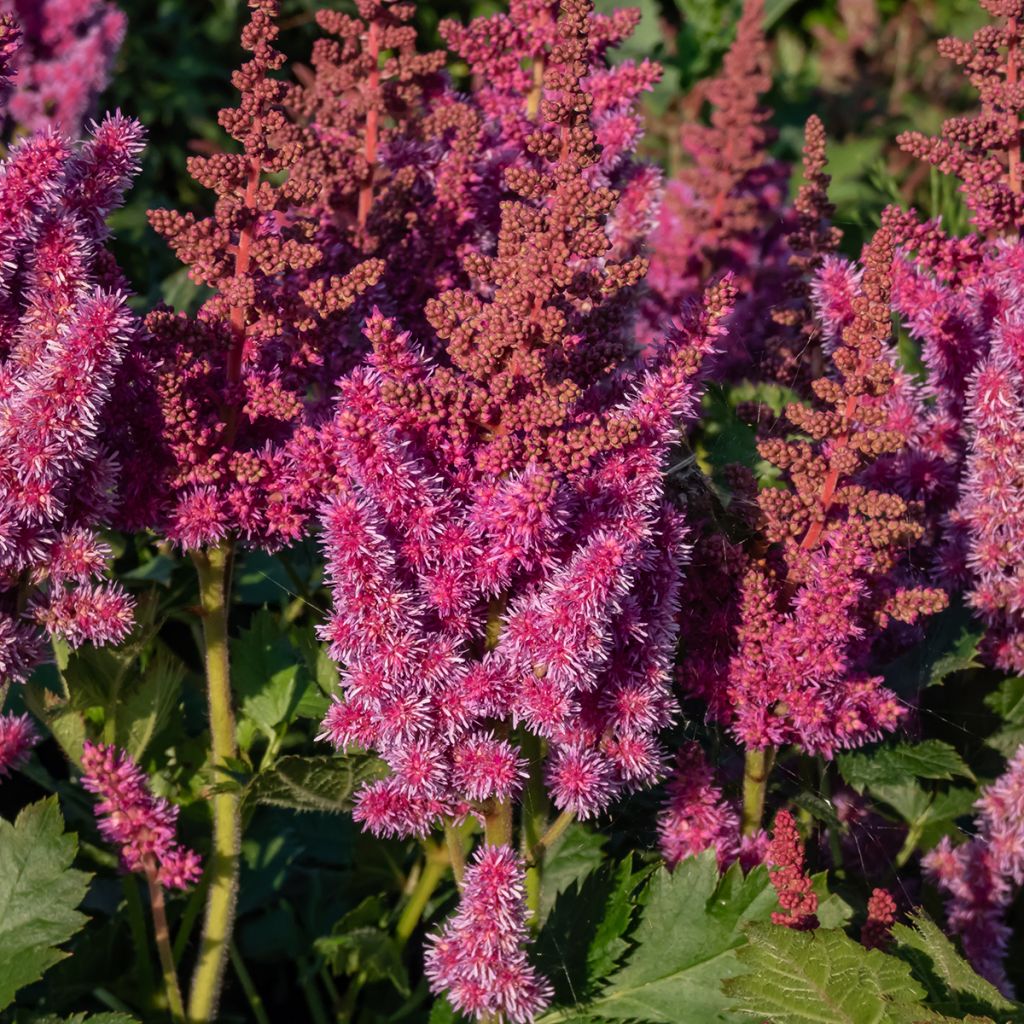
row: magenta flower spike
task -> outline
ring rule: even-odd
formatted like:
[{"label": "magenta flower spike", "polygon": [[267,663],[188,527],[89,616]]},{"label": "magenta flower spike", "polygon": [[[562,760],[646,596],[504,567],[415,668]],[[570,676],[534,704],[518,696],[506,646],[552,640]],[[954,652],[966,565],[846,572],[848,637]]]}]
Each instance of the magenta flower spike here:
[{"label": "magenta flower spike", "polygon": [[143,771],[126,752],[113,746],[86,741],[82,758],[82,785],[99,798],[96,809],[99,828],[105,839],[119,848],[121,862],[127,872],[154,873],[158,882],[166,888],[186,889],[197,882],[201,874],[201,863],[197,854],[179,844],[176,838],[176,825],[179,809],[163,798],[154,796]]},{"label": "magenta flower spike", "polygon": [[947,836],[922,859],[925,872],[946,896],[947,923],[950,930],[960,938],[964,953],[975,969],[1010,997],[1014,995],[1004,965],[1011,931],[1004,918],[1015,894],[1024,883],[1024,749],[1022,745],[1010,760],[1004,773],[983,791],[977,803],[976,836],[955,847]]},{"label": "magenta flower spike", "polygon": [[525,948],[530,937],[526,922],[525,869],[518,855],[505,846],[481,846],[466,869],[460,907],[439,933],[431,936],[426,956],[426,973],[434,993],[446,992],[453,1008],[479,1020],[502,1020],[514,1024],[529,1024],[547,1007],[553,993],[550,985],[528,962]]},{"label": "magenta flower spike", "polygon": [[127,17],[111,0],[0,0],[0,15],[11,16],[21,29],[21,46],[14,61],[15,93],[9,104],[9,115],[20,128],[29,133],[51,129],[77,138],[85,128],[87,118],[94,114],[97,100],[107,85],[127,27]]}]

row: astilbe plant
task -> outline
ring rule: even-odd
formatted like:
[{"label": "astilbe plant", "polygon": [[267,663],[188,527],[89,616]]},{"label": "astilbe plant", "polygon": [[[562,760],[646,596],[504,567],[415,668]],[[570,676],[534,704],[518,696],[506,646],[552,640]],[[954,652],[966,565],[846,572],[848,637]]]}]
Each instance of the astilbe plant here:
[{"label": "astilbe plant", "polygon": [[76,138],[94,111],[100,94],[108,83],[127,25],[125,14],[108,0],[0,0],[0,15],[11,15],[22,31],[22,43],[14,62],[15,94],[6,113],[16,132],[32,132],[52,128]]},{"label": "astilbe plant", "polygon": [[163,894],[164,888],[185,889],[195,884],[201,876],[201,861],[194,852],[178,843],[176,836],[178,808],[161,797],[155,797],[142,770],[127,753],[113,746],[85,741],[81,762],[83,788],[99,797],[95,809],[101,835],[118,848],[122,866],[126,871],[142,874],[147,881],[156,939],[170,1008],[176,1021],[184,1021],[184,1006],[178,983]]},{"label": "astilbe plant", "polygon": [[[630,301],[646,267],[642,258],[602,258],[613,244],[605,226],[617,203],[613,190],[588,185],[585,171],[599,159],[586,82],[591,24],[588,4],[567,0],[560,8],[557,43],[546,53],[542,99],[526,147],[533,160],[510,167],[505,180],[520,198],[504,203],[494,254],[470,253],[465,265],[474,287],[446,292],[427,306],[426,316],[445,345],[445,362],[431,362],[391,320],[376,315],[367,323],[372,365],[347,378],[330,436],[346,479],[322,517],[334,611],[322,634],[343,666],[343,695],[325,719],[324,732],[336,745],[373,748],[385,758],[392,773],[359,793],[354,817],[379,835],[425,834],[435,826],[478,816],[493,847],[511,844],[514,806],[528,772],[543,773],[562,829],[571,817],[592,818],[618,796],[658,778],[663,758],[657,734],[673,717],[669,675],[677,581],[686,546],[680,517],[659,496],[658,477],[678,419],[691,411],[700,361],[713,345],[732,294],[727,286],[715,290],[677,333],[663,364],[644,376],[629,368]],[[437,978],[456,978],[447,965]]]},{"label": "astilbe plant", "polygon": [[682,301],[698,296],[709,280],[728,271],[737,279],[740,299],[730,321],[729,349],[717,358],[720,372],[740,371],[760,357],[766,331],[771,327],[771,307],[783,297],[782,284],[789,262],[785,233],[785,205],[789,168],[768,153],[775,134],[770,124],[771,112],[760,100],[771,84],[768,50],[763,27],[764,6],[761,0],[747,0],[737,25],[736,35],[719,76],[702,86],[701,92],[710,108],[710,124],[685,124],[679,140],[688,161],[667,184],[650,241],[652,252],[645,316],[655,345],[665,319],[678,315]]},{"label": "astilbe plant", "polygon": [[1011,931],[1004,919],[1015,893],[1024,883],[1024,747],[1019,747],[1002,775],[985,790],[977,803],[976,835],[955,847],[947,836],[922,860],[926,874],[947,895],[947,913],[950,930],[960,937],[965,955],[979,972],[1009,996],[1013,993],[1004,965]]},{"label": "astilbe plant", "polygon": [[[899,702],[869,665],[873,644],[892,622],[910,623],[945,606],[945,591],[915,584],[904,553],[922,533],[911,506],[894,491],[864,485],[863,475],[875,460],[901,449],[906,439],[887,416],[886,397],[893,388],[895,373],[890,347],[890,293],[895,246],[892,233],[883,226],[863,251],[863,276],[851,304],[852,315],[829,361],[835,372],[812,381],[817,405],[791,404],[784,412],[795,436],[762,440],[759,453],[782,470],[786,487],[762,489],[748,513],[763,539],[763,548],[745,551],[724,538],[711,540],[705,567],[712,579],[725,575],[724,593],[736,610],[721,617],[718,648],[683,665],[683,682],[693,694],[702,696],[748,750],[743,831],[750,833],[759,826],[766,777],[775,748],[786,743],[826,755],[876,739],[895,728],[904,714]],[[709,637],[696,635],[697,651],[708,651]],[[706,585],[699,573],[690,578],[698,590]]]},{"label": "astilbe plant", "polygon": [[[124,351],[137,326],[126,305],[123,278],[103,248],[107,233],[103,218],[118,204],[136,168],[142,129],[118,114],[93,127],[90,137],[78,147],[49,130],[17,142],[0,168],[0,440],[0,686],[25,678],[41,654],[41,641],[48,635],[61,637],[71,646],[122,639],[131,625],[131,600],[117,582],[101,581],[110,550],[94,529],[108,518],[116,498],[117,462],[104,442],[103,431]],[[11,38],[11,23],[0,23],[0,32]]]}]

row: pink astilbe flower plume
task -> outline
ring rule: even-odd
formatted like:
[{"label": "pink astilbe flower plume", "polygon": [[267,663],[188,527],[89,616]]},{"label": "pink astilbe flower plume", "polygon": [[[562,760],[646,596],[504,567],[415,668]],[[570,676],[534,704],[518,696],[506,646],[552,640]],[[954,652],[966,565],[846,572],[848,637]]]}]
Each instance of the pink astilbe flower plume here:
[{"label": "pink astilbe flower plume", "polygon": [[868,949],[884,948],[892,942],[892,927],[896,920],[897,904],[892,895],[884,888],[874,888],[867,904],[867,918],[862,926],[860,938],[862,944]]},{"label": "pink astilbe flower plume", "polygon": [[40,737],[29,715],[1,714],[0,719],[0,779],[4,778],[24,765],[34,747],[38,744]]},{"label": "pink astilbe flower plume", "polygon": [[202,218],[169,210],[150,211],[150,222],[189,267],[191,279],[215,291],[194,318],[157,308],[145,320],[151,339],[146,359],[139,359],[138,405],[142,412],[131,425],[122,455],[126,476],[137,484],[126,496],[122,517],[127,526],[156,528],[186,549],[215,544],[229,534],[273,548],[299,537],[316,481],[307,470],[289,476],[289,452],[308,443],[312,426],[323,416],[333,380],[355,360],[348,333],[348,313],[360,294],[380,279],[382,260],[330,263],[318,239],[319,218],[303,210],[317,199],[321,185],[307,176],[288,176],[306,152],[306,134],[283,110],[289,87],[275,76],[286,58],[276,48],[276,0],[253,0],[241,43],[252,56],[232,77],[241,95],[238,106],[220,111],[219,122],[241,150],[188,160],[192,177],[218,195],[213,215]]},{"label": "pink astilbe flower plume", "polygon": [[53,128],[73,137],[80,135],[87,118],[93,114],[99,95],[106,87],[127,26],[126,15],[111,0],[0,0],[0,15],[11,16],[21,29],[22,43],[13,65],[15,73],[15,94],[10,102],[8,113],[21,130],[32,132]]},{"label": "pink astilbe flower plume", "polygon": [[1011,998],[1014,994],[1004,966],[1011,930],[1004,919],[1016,893],[1024,883],[1024,749],[1022,745],[1009,761],[1006,771],[991,785],[985,788],[976,804],[977,836],[955,847],[947,836],[921,861],[927,875],[947,896],[947,921],[950,931],[960,938],[964,953],[976,970]]},{"label": "pink astilbe flower plume", "polygon": [[126,752],[113,746],[85,741],[82,759],[82,786],[100,799],[95,808],[100,831],[109,842],[119,848],[122,865],[129,872],[154,873],[158,882],[166,888],[186,889],[197,882],[201,874],[201,863],[197,854],[179,844],[176,837],[176,826],[179,809],[165,799],[152,795],[148,780],[142,770]]},{"label": "pink astilbe flower plume", "polygon": [[978,232],[996,231],[1003,232],[1024,226],[1024,199],[1022,187],[1020,110],[1023,104],[1020,87],[1023,4],[1018,0],[981,0],[981,6],[1002,24],[982,26],[970,41],[947,37],[939,42],[939,53],[964,68],[969,79],[982,96],[983,104],[978,114],[945,119],[940,137],[929,137],[917,132],[906,132],[897,139],[904,150],[961,179],[961,188]]},{"label": "pink astilbe flower plume", "polygon": [[673,867],[681,860],[710,848],[715,849],[721,870],[739,858],[745,870],[763,861],[768,848],[768,836],[762,832],[749,836],[740,836],[740,814],[732,802],[725,797],[699,744],[690,741],[680,749],[667,788],[667,798],[658,817],[659,844],[662,855],[669,867]]},{"label": "pink astilbe flower plume", "polygon": [[960,498],[953,519],[966,533],[966,561],[972,577],[968,599],[989,627],[985,645],[994,663],[1007,671],[1024,672],[1024,468],[1024,320],[1019,313],[995,330],[990,352],[974,376],[967,397],[966,421],[971,434]]},{"label": "pink astilbe flower plume", "polygon": [[453,1008],[479,1020],[499,1020],[514,1024],[529,1024],[546,1008],[552,997],[551,985],[528,963],[525,948],[529,938],[525,892],[525,868],[517,854],[507,847],[482,846],[467,867],[459,909],[438,934],[431,936],[426,956],[426,972],[434,993],[446,992]]},{"label": "pink astilbe flower plume", "polygon": [[771,874],[772,883],[778,895],[780,910],[772,913],[772,921],[776,924],[802,931],[815,929],[820,924],[817,917],[818,899],[813,890],[813,883],[806,871],[803,841],[792,815],[783,809],[776,816],[766,857]]},{"label": "pink astilbe flower plume", "polygon": [[656,344],[664,322],[679,313],[681,302],[699,295],[708,281],[728,271],[736,276],[740,298],[732,317],[727,346],[717,362],[723,373],[745,367],[762,349],[772,306],[786,297],[780,286],[787,273],[789,256],[784,236],[788,167],[770,156],[768,149],[776,134],[769,124],[772,112],[761,104],[761,97],[771,86],[769,55],[763,27],[764,7],[762,0],[747,0],[720,75],[703,85],[703,94],[711,108],[710,125],[685,124],[679,140],[689,162],[667,184],[650,242],[652,250],[649,294],[644,313],[650,343]]},{"label": "pink astilbe flower plume", "polygon": [[138,124],[115,114],[92,128],[89,138],[76,147],[50,132],[30,136],[12,147],[0,169],[0,512],[0,684],[24,678],[34,665],[45,633],[63,636],[70,644],[117,641],[130,628],[132,603],[118,584],[97,582],[111,553],[93,530],[109,520],[116,500],[117,462],[109,446],[113,432],[113,395],[121,385],[124,356],[138,328],[126,304],[123,277],[102,247],[108,234],[104,217],[122,201],[124,190],[136,171],[142,133]]},{"label": "pink astilbe flower plume", "polygon": [[[712,713],[726,720],[743,745],[756,748],[791,743],[825,755],[875,739],[898,726],[903,708],[871,670],[872,644],[892,622],[911,623],[946,606],[944,591],[915,585],[903,561],[907,550],[924,533],[909,503],[889,487],[871,486],[865,475],[876,461],[903,448],[907,437],[890,418],[886,404],[897,379],[889,344],[889,310],[895,243],[892,231],[884,225],[863,252],[864,273],[851,300],[852,316],[830,358],[836,374],[813,380],[814,405],[790,404],[784,415],[800,437],[761,441],[760,454],[781,469],[788,486],[760,490],[752,526],[762,529],[768,554],[755,559],[726,544],[706,568],[714,573],[742,571],[740,591],[728,594],[738,609],[721,624],[734,632],[725,652],[732,651],[727,663],[721,649],[683,676],[690,690],[708,699]],[[707,639],[697,636],[696,650],[706,650]],[[704,586],[696,575],[692,586]]]},{"label": "pink astilbe flower plume", "polygon": [[[547,743],[546,778],[556,807],[585,818],[599,813],[619,795],[658,779],[665,761],[657,737],[675,713],[669,685],[679,567],[686,552],[680,515],[661,500],[660,474],[679,419],[693,413],[700,363],[716,343],[733,294],[726,282],[675,329],[657,366],[643,374],[629,362],[633,317],[645,260],[632,254],[617,260],[608,224],[620,196],[587,178],[599,159],[586,84],[600,22],[591,18],[589,6],[575,0],[562,4],[557,44],[544,54],[544,93],[524,144],[531,159],[507,169],[507,186],[519,197],[504,203],[494,253],[469,252],[463,263],[472,287],[451,289],[426,303],[425,316],[446,358],[428,359],[395,321],[374,313],[365,326],[373,349],[369,366],[343,381],[337,416],[324,437],[347,478],[322,515],[334,611],[322,634],[343,666],[343,697],[327,716],[323,731],[334,743],[378,750],[395,773],[362,791],[355,815],[371,829],[389,834],[422,833],[448,815],[485,814],[519,794],[524,770],[514,729],[527,728]],[[441,759],[426,772],[409,770],[412,748]]]}]

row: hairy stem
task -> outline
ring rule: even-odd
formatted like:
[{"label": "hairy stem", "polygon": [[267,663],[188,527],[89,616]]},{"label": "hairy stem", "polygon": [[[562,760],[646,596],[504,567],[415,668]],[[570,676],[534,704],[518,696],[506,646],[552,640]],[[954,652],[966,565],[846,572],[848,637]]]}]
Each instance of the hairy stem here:
[{"label": "hairy stem", "polygon": [[168,1004],[173,1021],[177,1024],[185,1024],[185,1010],[171,946],[163,889],[158,879],[158,869],[154,858],[150,855],[145,860],[145,877],[148,885],[155,940],[158,952]]},{"label": "hairy stem", "polygon": [[[215,1020],[229,951],[237,897],[241,837],[239,796],[235,790],[221,790],[212,794],[213,842],[208,868],[209,881],[198,957],[193,975],[189,1003],[189,1020],[194,1024]],[[202,612],[211,742],[211,764],[215,773],[237,755],[234,715],[231,696],[227,623],[231,545],[226,542],[216,547],[192,553],[199,577]]]},{"label": "hairy stem", "polygon": [[760,830],[762,823],[768,779],[774,762],[775,750],[772,746],[761,749],[748,749],[745,758],[743,784],[743,802],[741,820],[742,834],[746,836],[754,835]]},{"label": "hairy stem", "polygon": [[465,854],[462,834],[460,828],[450,823],[446,822],[444,831],[447,851],[453,874],[458,888],[462,889],[465,870]]},{"label": "hairy stem", "polygon": [[396,925],[396,937],[399,947],[404,947],[418,925],[428,902],[445,874],[449,864],[449,857],[446,847],[429,841],[425,846],[425,858],[422,870],[416,884]]},{"label": "hairy stem", "polygon": [[485,814],[485,841],[488,845],[501,846],[511,846],[513,837],[512,804],[510,800],[503,801],[493,801],[490,808]]}]

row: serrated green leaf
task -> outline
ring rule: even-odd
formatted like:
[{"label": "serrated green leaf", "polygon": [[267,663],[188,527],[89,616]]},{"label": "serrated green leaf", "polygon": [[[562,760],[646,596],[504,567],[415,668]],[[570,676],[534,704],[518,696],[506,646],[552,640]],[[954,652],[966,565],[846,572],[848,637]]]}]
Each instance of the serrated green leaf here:
[{"label": "serrated green leaf", "polygon": [[116,705],[116,743],[128,751],[135,760],[140,760],[152,739],[169,723],[179,699],[186,671],[183,663],[165,651],[158,650],[138,686]]},{"label": "serrated green leaf", "polygon": [[747,973],[727,980],[723,987],[737,1012],[774,1024],[892,1024],[936,1020],[936,1015],[923,1006],[924,990],[913,980],[907,963],[876,950],[869,951],[841,932],[821,929],[811,932],[799,932],[775,925],[753,924],[746,930],[750,942],[737,954]]},{"label": "serrated green leaf", "polygon": [[644,876],[633,871],[631,858],[621,862],[604,864],[583,879],[574,881],[568,888],[559,894],[534,946],[534,953],[539,969],[555,984],[556,998],[565,1003],[588,998],[596,992],[599,983],[613,972],[629,948],[624,936],[630,926],[635,906],[633,897]]},{"label": "serrated green leaf", "polygon": [[22,809],[14,824],[0,818],[0,1010],[11,1003],[17,990],[38,980],[47,969],[69,955],[58,947],[83,927],[87,918],[77,910],[87,890],[90,876],[71,867],[77,850],[77,837],[64,832],[64,824],[56,797],[50,797]]},{"label": "serrated green leaf", "polygon": [[710,1024],[738,1019],[728,1010],[728,1002],[721,989],[722,980],[742,970],[735,951],[745,943],[744,927],[752,922],[767,920],[778,901],[767,872],[762,866],[745,876],[735,864],[720,879],[713,850],[696,857],[682,861],[672,873],[663,868],[654,874],[644,894],[640,919],[631,937],[633,948],[624,967],[617,971],[598,995],[583,1007],[567,1007],[551,1020],[566,1020],[584,1013],[595,1020],[639,1020],[660,1024],[679,1024],[683,1020]]},{"label": "serrated green leaf", "polygon": [[917,744],[900,743],[890,746],[885,745],[864,751],[853,751],[840,754],[837,760],[840,773],[849,784],[861,791],[866,787],[899,786],[915,778],[951,781],[957,776],[975,781],[975,777],[956,749],[949,744],[938,740],[930,739]]},{"label": "serrated green leaf", "polygon": [[260,609],[253,618],[248,628],[232,641],[233,684],[240,697],[240,710],[242,717],[251,720],[268,736],[273,736],[277,727],[293,715],[301,697],[299,676],[301,669],[297,653],[278,627],[273,615],[267,609]]},{"label": "serrated green leaf", "polygon": [[382,776],[387,769],[379,759],[364,755],[304,757],[293,755],[279,758],[270,769],[259,774],[250,783],[244,796],[244,801],[274,806],[305,812],[315,811],[338,814],[351,810],[353,796],[361,785]]},{"label": "serrated green leaf", "polygon": [[580,824],[574,824],[547,850],[544,862],[538,916],[539,923],[543,924],[553,907],[557,896],[577,881],[581,881],[602,863],[602,850],[607,840],[604,836],[590,831]]},{"label": "serrated green leaf", "polygon": [[995,692],[985,697],[985,704],[1004,720],[1005,726],[986,740],[987,744],[1007,757],[1011,756],[1024,741],[1024,678],[1014,677],[1003,681]]},{"label": "serrated green leaf", "polygon": [[924,984],[929,994],[929,1005],[941,1012],[961,1016],[968,1013],[981,1013],[995,1016],[1005,1011],[1013,1012],[1016,1006],[1004,997],[992,984],[978,975],[939,928],[923,912],[911,916],[911,925],[896,924],[893,929],[898,954],[910,964],[915,977]]}]

